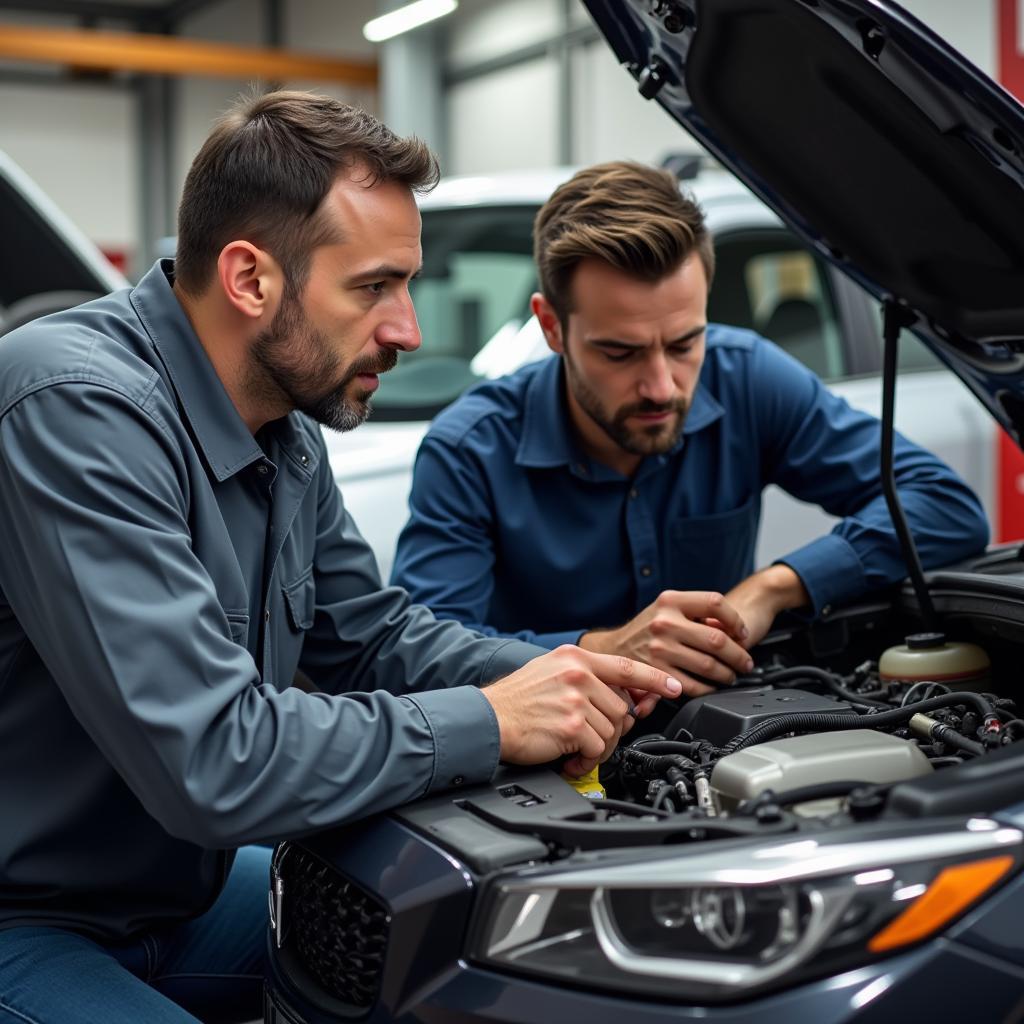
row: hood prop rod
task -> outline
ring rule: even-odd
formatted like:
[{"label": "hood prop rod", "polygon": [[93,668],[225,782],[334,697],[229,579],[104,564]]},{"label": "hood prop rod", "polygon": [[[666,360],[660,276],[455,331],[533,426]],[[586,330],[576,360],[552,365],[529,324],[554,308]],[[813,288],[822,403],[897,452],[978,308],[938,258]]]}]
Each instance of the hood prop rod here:
[{"label": "hood prop rod", "polygon": [[897,534],[926,630],[933,631],[937,630],[935,610],[924,577],[923,568],[897,492],[894,467],[895,432],[894,428],[898,346],[901,329],[910,326],[916,319],[916,315],[893,300],[888,300],[883,304],[884,344],[881,456],[881,482],[888,509]]}]

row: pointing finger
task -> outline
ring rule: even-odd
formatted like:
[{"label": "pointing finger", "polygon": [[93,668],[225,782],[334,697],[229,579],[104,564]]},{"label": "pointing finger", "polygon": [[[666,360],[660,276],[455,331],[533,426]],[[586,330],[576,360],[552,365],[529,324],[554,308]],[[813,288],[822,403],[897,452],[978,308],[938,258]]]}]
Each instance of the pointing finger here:
[{"label": "pointing finger", "polygon": [[605,684],[626,689],[640,690],[668,697],[678,697],[683,688],[679,680],[651,666],[622,656],[601,654],[585,651],[580,651],[587,658],[595,675]]}]

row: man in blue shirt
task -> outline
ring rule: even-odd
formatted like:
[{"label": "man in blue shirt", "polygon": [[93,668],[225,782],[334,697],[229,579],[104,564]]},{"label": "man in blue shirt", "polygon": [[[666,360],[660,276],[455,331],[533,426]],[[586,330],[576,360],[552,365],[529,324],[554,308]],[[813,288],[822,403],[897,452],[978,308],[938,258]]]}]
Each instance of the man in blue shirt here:
[{"label": "man in blue shirt", "polygon": [[[708,691],[695,676],[726,684],[753,665],[747,650],[764,636],[779,611],[801,608],[813,613],[904,577],[906,570],[881,490],[879,471],[880,424],[830,393],[810,371],[752,332],[706,323],[706,300],[714,269],[713,248],[699,208],[681,194],[671,174],[627,162],[587,168],[557,190],[536,218],[535,253],[541,289],[531,303],[554,357],[528,366],[507,378],[479,385],[437,418],[422,443],[415,466],[408,523],[399,540],[393,580],[435,611],[490,635],[515,636],[550,648],[568,642],[596,651],[629,655],[681,676],[689,694]],[[974,554],[986,544],[987,526],[977,498],[942,462],[900,437],[894,456],[898,490],[926,567]],[[753,562],[762,491],[771,482],[843,519],[829,535],[813,540],[757,573]]]},{"label": "man in blue shirt", "polygon": [[569,648],[549,653],[519,641],[484,639],[381,586],[372,554],[349,517],[333,480],[319,424],[346,431],[361,423],[380,375],[421,341],[407,285],[420,266],[420,220],[413,193],[437,181],[436,161],[420,142],[398,138],[371,116],[323,97],[275,92],[246,101],[218,124],[190,169],[180,208],[178,258],[156,265],[137,286],[23,327],[0,342],[0,1008],[3,1021],[183,1024],[203,1019],[251,1019],[259,1014],[267,917],[268,850],[248,846],[353,820],[438,790],[488,780],[500,759],[532,765],[570,754],[567,770],[582,774],[608,754],[632,720],[622,686],[641,692],[639,714],[682,687],[650,667]]}]

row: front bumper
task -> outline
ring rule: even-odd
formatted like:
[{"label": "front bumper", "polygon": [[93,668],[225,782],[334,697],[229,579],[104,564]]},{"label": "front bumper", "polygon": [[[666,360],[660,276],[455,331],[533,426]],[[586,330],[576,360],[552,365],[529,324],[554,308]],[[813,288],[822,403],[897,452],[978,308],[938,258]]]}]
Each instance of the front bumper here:
[{"label": "front bumper", "polygon": [[1016,1019],[1024,1003],[1024,950],[1017,929],[1006,924],[1019,919],[1013,908],[1024,905],[1024,878],[1017,879],[958,923],[944,938],[860,969],[729,1005],[701,1006],[640,999],[551,983],[483,967],[462,959],[477,880],[470,869],[419,833],[389,816],[314,837],[303,845],[388,907],[388,937],[371,1004],[352,1008],[331,999],[314,981],[299,976],[288,956],[288,907],[285,903],[285,951],[279,951],[271,934],[265,1016],[266,1024],[333,1024],[355,1020],[373,1024],[386,1021],[473,1024],[568,1024],[580,1020],[592,1024],[659,1024],[698,1020],[715,1024],[838,1024],[849,1020],[887,1022],[904,1019],[995,1021]]},{"label": "front bumper", "polygon": [[[735,1005],[707,1008],[621,999],[598,993],[552,986],[501,974],[461,962],[403,1005],[389,1005],[384,996],[362,1020],[370,1024],[387,1021],[474,1024],[564,1024],[579,1021],[595,1024],[677,1024],[682,1021],[701,1021],[713,1024],[836,1024],[855,1020],[860,1024],[887,1024],[901,1020],[929,1019],[937,1021],[965,1019],[977,1022],[1016,1019],[1024,991],[1024,973],[1001,960],[945,940],[877,965]],[[345,1018],[325,1014],[272,974],[267,988],[265,1024],[336,1024]]]}]

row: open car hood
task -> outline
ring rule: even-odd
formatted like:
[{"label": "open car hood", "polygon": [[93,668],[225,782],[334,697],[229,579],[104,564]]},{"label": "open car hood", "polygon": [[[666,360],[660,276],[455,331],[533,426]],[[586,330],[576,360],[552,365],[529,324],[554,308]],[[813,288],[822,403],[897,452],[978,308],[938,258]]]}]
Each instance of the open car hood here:
[{"label": "open car hood", "polygon": [[974,392],[1019,444],[1024,436],[1024,107],[922,24],[890,0],[582,0],[617,56],[636,79],[642,95],[652,98],[827,259],[882,300],[895,300],[917,317],[912,329]]}]

